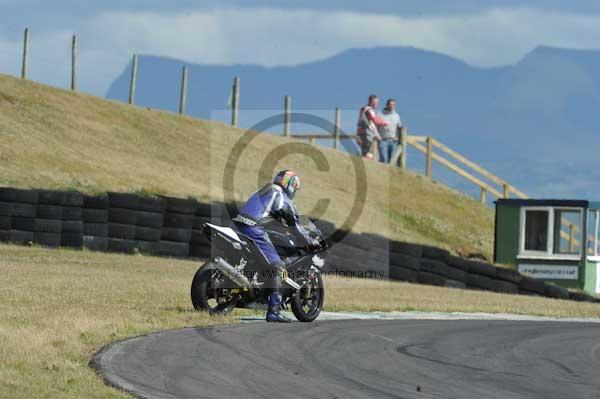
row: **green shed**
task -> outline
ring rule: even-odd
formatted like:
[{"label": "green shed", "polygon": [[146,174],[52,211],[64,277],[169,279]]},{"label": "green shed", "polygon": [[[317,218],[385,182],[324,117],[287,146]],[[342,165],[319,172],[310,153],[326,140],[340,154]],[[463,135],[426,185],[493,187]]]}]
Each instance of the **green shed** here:
[{"label": "green shed", "polygon": [[507,199],[499,199],[496,203],[494,257],[495,263],[511,265],[518,269],[521,273],[568,288],[578,288],[593,294],[600,294],[600,253],[598,240],[600,212],[600,202],[580,200]]}]

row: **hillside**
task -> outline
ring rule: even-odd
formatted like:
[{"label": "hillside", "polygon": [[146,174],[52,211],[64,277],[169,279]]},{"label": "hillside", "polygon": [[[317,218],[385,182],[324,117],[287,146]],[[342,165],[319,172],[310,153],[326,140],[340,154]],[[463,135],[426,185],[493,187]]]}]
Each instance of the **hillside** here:
[{"label": "hillside", "polygon": [[[474,160],[532,196],[541,197],[594,197],[600,194],[594,185],[588,183],[600,178],[595,163],[595,153],[600,143],[596,128],[596,110],[600,104],[600,51],[576,50],[545,47],[535,49],[514,65],[491,68],[474,67],[452,57],[420,49],[401,47],[382,48],[352,49],[322,60],[294,66],[266,67],[251,65],[189,65],[190,71],[188,110],[192,115],[208,118],[212,111],[225,108],[233,76],[241,77],[241,108],[246,109],[282,109],[284,95],[292,95],[295,110],[325,110],[330,116],[334,107],[342,107],[343,128],[353,129],[357,110],[363,103],[372,91],[383,98],[394,97],[403,120],[413,134],[432,135],[468,155]],[[187,61],[146,55],[140,57],[138,76],[138,103],[148,107],[173,110],[177,108],[182,65]],[[130,70],[127,65],[107,93],[108,98],[127,100]],[[438,178],[463,190],[473,187],[461,180],[438,174]],[[587,143],[565,145],[564,137],[567,131],[572,143]],[[241,126],[250,126],[243,118]]]},{"label": "hillside", "polygon": [[[4,139],[0,142],[0,184],[9,186],[53,188],[76,188],[87,192],[118,191],[134,191],[152,194],[167,194],[217,200],[223,199],[222,176],[226,160],[234,143],[240,138],[243,131],[226,125],[128,105],[81,94],[76,94],[0,75],[0,130]],[[356,225],[355,230],[387,235],[402,240],[434,244],[453,249],[461,247],[490,255],[492,246],[493,214],[491,210],[465,196],[411,172],[403,172],[369,161],[366,165],[367,190],[364,210]],[[331,201],[324,218],[340,225],[352,208],[356,186],[350,156],[330,149],[320,148],[329,163],[330,172],[319,172],[311,160],[299,155],[286,155],[275,169],[285,166],[298,170],[305,184],[297,200],[300,212],[309,212],[320,197]],[[267,179],[268,171],[260,179],[258,169],[262,161],[271,150],[288,142],[284,138],[265,134],[252,141],[240,159],[240,167],[235,171],[236,199],[241,200]]]}]

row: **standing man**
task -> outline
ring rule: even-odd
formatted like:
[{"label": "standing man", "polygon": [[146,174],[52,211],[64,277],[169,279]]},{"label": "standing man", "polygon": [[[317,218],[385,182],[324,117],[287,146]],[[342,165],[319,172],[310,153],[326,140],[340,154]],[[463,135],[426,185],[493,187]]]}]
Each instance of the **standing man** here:
[{"label": "standing man", "polygon": [[368,99],[368,105],[362,108],[361,108],[357,125],[357,142],[361,149],[361,153],[364,158],[371,159],[373,158],[372,152],[373,142],[376,140],[380,140],[380,136],[378,132],[378,127],[384,127],[388,124],[376,114],[376,109],[378,105],[378,99],[376,95],[370,95]]},{"label": "standing man", "polygon": [[400,117],[395,110],[395,99],[388,99],[385,107],[382,112],[381,117],[387,124],[385,127],[381,126],[378,127],[378,131],[381,138],[378,144],[379,156],[379,161],[385,163],[389,163],[398,145],[398,139],[401,126],[401,122]]}]

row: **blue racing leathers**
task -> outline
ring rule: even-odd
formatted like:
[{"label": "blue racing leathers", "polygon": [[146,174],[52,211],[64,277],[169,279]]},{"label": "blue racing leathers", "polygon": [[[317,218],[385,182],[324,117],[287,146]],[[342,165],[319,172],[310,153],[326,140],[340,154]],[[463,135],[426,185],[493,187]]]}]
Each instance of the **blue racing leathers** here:
[{"label": "blue racing leathers", "polygon": [[300,227],[299,220],[293,201],[283,190],[280,186],[271,183],[264,186],[253,194],[240,209],[238,214],[232,220],[232,227],[253,239],[266,258],[267,262],[271,265],[279,265],[281,260],[275,248],[271,242],[267,234],[262,227],[265,222],[274,218],[279,219],[283,219],[289,227],[296,230],[302,237],[306,237],[304,230]]}]

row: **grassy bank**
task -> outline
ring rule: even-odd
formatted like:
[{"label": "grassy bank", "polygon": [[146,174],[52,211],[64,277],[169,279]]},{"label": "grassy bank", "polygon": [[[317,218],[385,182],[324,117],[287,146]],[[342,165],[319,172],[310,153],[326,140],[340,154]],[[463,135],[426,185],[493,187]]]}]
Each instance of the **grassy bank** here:
[{"label": "grassy bank", "polygon": [[[126,395],[105,386],[88,365],[91,355],[104,345],[114,340],[163,329],[236,322],[235,317],[213,318],[192,311],[189,295],[189,287],[198,262],[141,256],[109,254],[0,245],[0,374],[0,397],[13,398],[47,397],[70,398],[118,398]],[[486,312],[501,312],[555,316],[600,317],[600,305],[432,287],[398,283],[327,278],[326,283],[326,310],[390,311],[399,310]],[[246,312],[236,311],[234,317]]]},{"label": "grassy bank", "polygon": [[[132,191],[194,197],[204,200],[221,200],[223,171],[226,159],[244,131],[225,125],[128,105],[0,75],[0,185],[23,187],[56,188],[73,188],[88,192],[117,191]],[[490,257],[492,250],[493,228],[493,214],[490,209],[461,194],[414,173],[400,171],[375,162],[366,162],[367,189],[363,212],[355,227],[356,231],[366,231],[390,236],[397,239],[483,253]],[[329,165],[329,172],[319,171],[313,161],[304,156],[289,155],[289,147],[279,148],[290,141],[265,133],[252,141],[240,159],[235,175],[235,199],[242,200],[270,178],[274,169],[285,167],[297,169],[303,178],[303,188],[297,199],[299,211],[306,213],[315,206],[318,198],[325,198],[331,201],[324,218],[341,225],[352,207],[357,186],[350,157],[332,149],[318,147]],[[282,160],[260,172],[262,161],[277,147]]]}]

